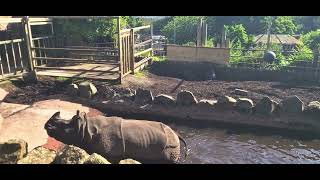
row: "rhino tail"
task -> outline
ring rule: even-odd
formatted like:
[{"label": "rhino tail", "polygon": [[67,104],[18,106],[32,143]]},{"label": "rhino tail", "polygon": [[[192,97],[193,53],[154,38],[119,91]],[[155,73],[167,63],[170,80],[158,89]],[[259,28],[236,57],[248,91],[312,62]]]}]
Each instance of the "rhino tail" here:
[{"label": "rhino tail", "polygon": [[189,154],[190,149],[189,149],[185,140],[180,134],[176,133],[178,137],[183,143],[185,146],[184,150],[185,148],[185,157],[186,159]]}]

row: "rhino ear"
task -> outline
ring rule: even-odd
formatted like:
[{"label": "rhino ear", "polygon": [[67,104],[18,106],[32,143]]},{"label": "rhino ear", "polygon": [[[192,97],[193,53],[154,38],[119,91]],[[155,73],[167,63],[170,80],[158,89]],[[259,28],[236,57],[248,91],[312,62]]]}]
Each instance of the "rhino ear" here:
[{"label": "rhino ear", "polygon": [[59,111],[55,113],[50,119],[55,119],[60,118],[60,111]]}]

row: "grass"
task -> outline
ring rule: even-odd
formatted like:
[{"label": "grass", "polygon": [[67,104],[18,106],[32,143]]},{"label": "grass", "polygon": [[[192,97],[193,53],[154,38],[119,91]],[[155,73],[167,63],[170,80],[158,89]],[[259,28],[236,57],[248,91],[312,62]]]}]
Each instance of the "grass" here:
[{"label": "grass", "polygon": [[167,57],[165,56],[156,56],[152,57],[153,61],[158,62],[166,61],[167,59]]},{"label": "grass", "polygon": [[147,75],[148,70],[147,69],[139,71],[134,74],[136,77],[140,77],[141,78],[142,77],[146,77]]}]

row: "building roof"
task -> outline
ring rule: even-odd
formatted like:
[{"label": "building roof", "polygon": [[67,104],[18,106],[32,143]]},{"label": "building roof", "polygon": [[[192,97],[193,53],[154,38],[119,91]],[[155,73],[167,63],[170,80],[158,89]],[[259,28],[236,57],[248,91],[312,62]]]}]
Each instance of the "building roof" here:
[{"label": "building roof", "polygon": [[[293,45],[300,44],[301,42],[301,41],[294,37],[290,35],[284,34],[271,34],[271,43],[280,44]],[[266,44],[268,39],[268,38],[267,34],[261,34],[255,37],[255,42],[258,43]]]}]

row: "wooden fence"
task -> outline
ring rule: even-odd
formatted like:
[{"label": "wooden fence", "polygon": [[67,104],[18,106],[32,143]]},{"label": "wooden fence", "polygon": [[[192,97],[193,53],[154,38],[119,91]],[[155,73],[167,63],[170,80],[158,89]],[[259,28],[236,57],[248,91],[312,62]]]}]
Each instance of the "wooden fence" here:
[{"label": "wooden fence", "polygon": [[[9,40],[0,42],[0,59],[1,77],[7,77],[16,74],[25,70],[32,71],[52,69],[56,70],[73,71],[102,72],[107,73],[105,70],[69,69],[66,67],[61,68],[61,63],[81,63],[104,64],[113,64],[119,66],[119,71],[110,71],[109,73],[118,73],[120,82],[127,75],[134,72],[151,61],[152,51],[152,31],[151,26],[143,26],[130,29],[120,30],[120,17],[116,16],[97,16],[93,18],[109,18],[117,20],[118,34],[117,42],[98,43],[94,43],[86,45],[68,45],[66,46],[63,39],[59,39],[54,32],[52,18],[75,19],[91,18],[87,16],[56,16],[41,18],[31,18],[26,16],[22,18],[0,18],[0,23],[17,23],[22,25],[24,34],[20,39]],[[40,25],[51,25],[51,33],[46,36],[39,36],[35,37],[32,32],[31,27]],[[148,31],[151,37],[146,39],[145,38],[144,34],[140,31]]]}]

